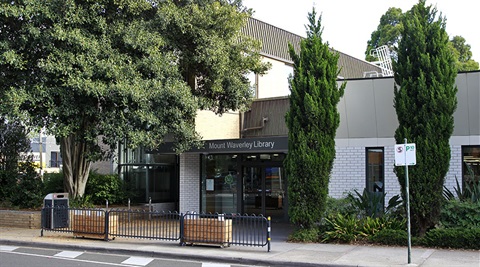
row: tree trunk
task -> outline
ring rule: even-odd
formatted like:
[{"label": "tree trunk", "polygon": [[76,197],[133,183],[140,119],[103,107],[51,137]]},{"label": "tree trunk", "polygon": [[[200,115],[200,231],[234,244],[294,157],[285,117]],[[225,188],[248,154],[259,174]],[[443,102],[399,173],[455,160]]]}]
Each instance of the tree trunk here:
[{"label": "tree trunk", "polygon": [[87,160],[85,156],[88,149],[86,144],[76,141],[76,134],[71,134],[70,136],[59,138],[60,142],[60,148],[62,157],[64,178],[64,187],[69,194],[70,197],[74,199],[83,196],[90,169],[91,162]]}]

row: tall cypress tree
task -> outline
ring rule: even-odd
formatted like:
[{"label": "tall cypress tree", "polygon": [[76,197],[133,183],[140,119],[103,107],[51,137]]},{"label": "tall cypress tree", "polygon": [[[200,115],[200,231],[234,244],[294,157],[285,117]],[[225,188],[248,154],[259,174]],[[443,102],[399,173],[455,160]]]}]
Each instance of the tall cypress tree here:
[{"label": "tall cypress tree", "polygon": [[289,215],[292,222],[307,228],[311,227],[322,218],[328,193],[329,179],[335,156],[335,144],[334,140],[340,119],[337,109],[337,105],[344,92],[345,84],[337,86],[337,77],[339,72],[337,68],[338,54],[329,50],[328,43],[322,43],[321,15],[316,21],[316,13],[314,8],[312,12],[308,14],[307,38],[301,41],[301,48],[300,55],[296,54],[292,45],[289,45],[289,51],[294,63],[294,75],[290,82],[290,109],[286,115],[286,123],[289,130],[289,152],[285,160],[285,164],[288,180]]},{"label": "tall cypress tree", "polygon": [[[411,143],[416,143],[416,166],[410,167],[409,172],[412,228],[415,233],[421,236],[438,221],[440,211],[444,181],[449,168],[450,154],[449,140],[454,129],[454,120],[453,116],[457,103],[456,95],[457,89],[454,84],[456,73],[455,63],[453,56],[448,48],[448,36],[445,30],[446,20],[441,15],[437,17],[437,10],[431,6],[425,6],[425,0],[420,0],[406,15],[403,19],[404,28],[398,51],[398,62],[394,63],[394,78],[396,83],[394,93],[394,105],[398,117],[399,125],[395,133],[396,143],[404,143],[404,137]],[[405,174],[404,167],[396,167],[395,169],[405,200]]]}]

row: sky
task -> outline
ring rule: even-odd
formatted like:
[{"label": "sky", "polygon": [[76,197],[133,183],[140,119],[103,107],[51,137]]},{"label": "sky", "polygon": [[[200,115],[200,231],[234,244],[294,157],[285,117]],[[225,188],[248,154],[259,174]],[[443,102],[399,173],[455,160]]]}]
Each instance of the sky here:
[{"label": "sky", "polygon": [[[367,42],[379,24],[381,16],[391,7],[401,8],[404,13],[409,10],[419,1],[415,0],[243,0],[244,5],[254,10],[253,17],[262,21],[296,34],[306,37],[305,27],[308,23],[307,16],[314,6],[317,13],[322,14],[323,38],[331,47],[341,52],[360,59],[364,59]],[[461,35],[471,47],[474,61],[480,62],[480,15],[477,8],[479,0],[427,0],[425,4],[436,6],[438,11],[447,18],[446,30],[450,37]]]}]

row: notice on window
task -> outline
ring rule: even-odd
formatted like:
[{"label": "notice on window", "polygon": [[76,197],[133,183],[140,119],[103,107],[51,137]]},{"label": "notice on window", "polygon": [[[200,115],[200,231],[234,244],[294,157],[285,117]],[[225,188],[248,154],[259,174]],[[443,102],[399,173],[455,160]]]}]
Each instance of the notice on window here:
[{"label": "notice on window", "polygon": [[206,179],[206,190],[209,191],[213,191],[214,189],[214,179]]}]

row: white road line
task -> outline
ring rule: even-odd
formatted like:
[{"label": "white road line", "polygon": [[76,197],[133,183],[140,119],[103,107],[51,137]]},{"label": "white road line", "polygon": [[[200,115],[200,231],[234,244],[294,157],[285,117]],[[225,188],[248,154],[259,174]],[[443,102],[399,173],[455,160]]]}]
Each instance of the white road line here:
[{"label": "white road line", "polygon": [[153,258],[135,257],[130,257],[130,258],[122,262],[122,264],[128,264],[135,265],[144,266],[148,264],[152,261],[153,261]]},{"label": "white road line", "polygon": [[9,246],[0,246],[0,251],[12,251],[17,249],[19,247]]},{"label": "white road line", "polygon": [[230,267],[231,265],[226,264],[222,264],[208,263],[202,263],[202,267]]},{"label": "white road line", "polygon": [[[121,264],[105,262],[94,261],[90,260],[70,259],[71,258],[57,257],[53,256],[53,258],[61,260],[69,261],[82,262],[89,263],[93,263],[99,265],[117,266],[126,267],[137,267],[137,266]],[[14,252],[16,251],[10,252],[12,251],[6,251],[2,253],[7,253],[12,254],[30,256],[35,257],[48,258],[52,258],[52,256],[42,255],[28,253]]]},{"label": "white road line", "polygon": [[72,259],[77,257],[81,255],[82,253],[83,255],[83,252],[69,251],[63,251],[54,255],[56,257],[68,258],[72,258]]}]

